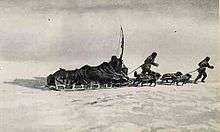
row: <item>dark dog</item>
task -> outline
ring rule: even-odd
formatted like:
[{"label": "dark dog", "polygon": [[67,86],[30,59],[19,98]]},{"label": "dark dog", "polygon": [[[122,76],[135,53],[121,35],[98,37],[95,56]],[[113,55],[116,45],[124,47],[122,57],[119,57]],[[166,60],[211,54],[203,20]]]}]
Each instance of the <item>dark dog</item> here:
[{"label": "dark dog", "polygon": [[160,74],[155,72],[151,72],[150,74],[146,74],[142,79],[141,86],[142,86],[147,83],[148,84],[150,85],[148,86],[156,86],[156,82],[160,77],[161,75]]},{"label": "dark dog", "polygon": [[156,82],[160,77],[161,75],[158,73],[152,71],[151,73],[145,75],[139,74],[138,75],[136,71],[135,70],[134,75],[136,78],[134,81],[133,85],[138,86],[140,83],[142,87],[144,84],[149,84],[149,86],[156,86]]},{"label": "dark dog", "polygon": [[181,85],[183,85],[189,82],[191,77],[192,77],[192,75],[188,73],[179,77],[175,80],[176,85],[179,86],[179,83],[183,82],[182,83]]},{"label": "dark dog", "polygon": [[173,73],[169,73],[163,74],[163,75],[160,80],[161,80],[161,83],[165,83],[163,82],[168,83],[170,84],[170,85],[176,82],[174,81],[179,77],[183,75],[182,73],[178,71],[179,72]]}]

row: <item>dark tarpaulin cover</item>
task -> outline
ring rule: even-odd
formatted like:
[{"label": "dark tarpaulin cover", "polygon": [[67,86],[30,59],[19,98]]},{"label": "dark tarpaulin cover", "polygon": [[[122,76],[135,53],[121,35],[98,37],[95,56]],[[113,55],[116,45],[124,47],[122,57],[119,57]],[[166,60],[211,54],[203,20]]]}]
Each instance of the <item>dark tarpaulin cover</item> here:
[{"label": "dark tarpaulin cover", "polygon": [[57,84],[62,84],[69,85],[76,84],[78,85],[85,84],[83,85],[88,84],[92,82],[103,84],[114,83],[120,83],[127,82],[128,80],[127,73],[127,69],[126,67],[122,67],[122,60],[117,58],[116,56],[113,56],[110,62],[104,62],[101,64],[97,66],[92,66],[86,65],[80,68],[81,69],[70,70],[66,70],[61,68],[53,74],[50,74],[47,78],[47,85],[50,86],[54,86]]}]

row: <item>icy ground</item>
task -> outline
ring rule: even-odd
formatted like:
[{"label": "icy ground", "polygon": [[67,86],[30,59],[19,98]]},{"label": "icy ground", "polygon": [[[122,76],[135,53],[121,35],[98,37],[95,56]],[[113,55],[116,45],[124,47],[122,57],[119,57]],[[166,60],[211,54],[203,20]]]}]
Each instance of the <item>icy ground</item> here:
[{"label": "icy ground", "polygon": [[160,132],[169,131],[178,132],[196,131],[201,132],[216,132],[219,130],[220,120],[220,103],[219,88],[220,84],[216,83],[210,83],[194,85],[195,84],[187,84],[182,87],[174,86],[169,86],[159,85],[155,87],[126,87],[114,89],[107,89],[83,91],[65,92],[67,91],[51,91],[31,88],[6,83],[1,83],[0,86],[0,131],[5,132],[82,132]]},{"label": "icy ground", "polygon": [[[214,83],[218,81],[210,81],[214,77],[214,72],[218,73],[217,70],[210,72],[206,84],[200,83],[198,85],[190,84],[184,85],[183,87],[162,85],[158,85],[155,87],[126,87],[114,89],[107,89],[83,91],[77,91],[71,92],[42,90],[44,89],[40,86],[44,84],[45,78],[39,78],[47,75],[63,65],[45,64],[33,62],[34,63],[17,63],[13,62],[7,63],[1,62],[3,68],[0,72],[0,132],[165,132],[186,132],[190,131],[195,132],[216,132],[220,130],[220,83]],[[70,65],[69,67],[75,67]]]}]

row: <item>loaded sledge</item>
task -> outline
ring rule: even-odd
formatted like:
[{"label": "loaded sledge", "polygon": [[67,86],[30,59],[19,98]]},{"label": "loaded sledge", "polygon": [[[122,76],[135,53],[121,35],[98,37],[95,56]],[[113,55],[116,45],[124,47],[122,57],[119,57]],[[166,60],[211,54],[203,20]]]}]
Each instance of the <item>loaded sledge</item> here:
[{"label": "loaded sledge", "polygon": [[97,66],[92,66],[86,65],[78,69],[72,70],[66,70],[62,68],[61,68],[57,71],[55,73],[51,74],[47,77],[47,85],[48,87],[56,90],[65,89],[73,89],[78,88],[87,89],[95,87],[99,87],[103,86],[105,87],[120,86],[127,85],[129,81],[128,73],[128,69],[123,62],[124,44],[124,36],[123,29],[121,26],[121,43],[120,41],[121,47],[121,52],[120,57],[114,56],[112,56],[110,61],[108,62],[104,62],[101,64]]}]

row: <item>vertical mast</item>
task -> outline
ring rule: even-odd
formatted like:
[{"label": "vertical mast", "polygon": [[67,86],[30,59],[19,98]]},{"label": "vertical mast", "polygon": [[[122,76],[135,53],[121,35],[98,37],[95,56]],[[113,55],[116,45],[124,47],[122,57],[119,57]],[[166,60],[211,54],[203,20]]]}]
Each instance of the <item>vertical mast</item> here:
[{"label": "vertical mast", "polygon": [[122,60],[124,49],[124,34],[122,26],[121,27],[121,33],[122,37],[121,44],[121,50],[122,48],[120,58]]}]

